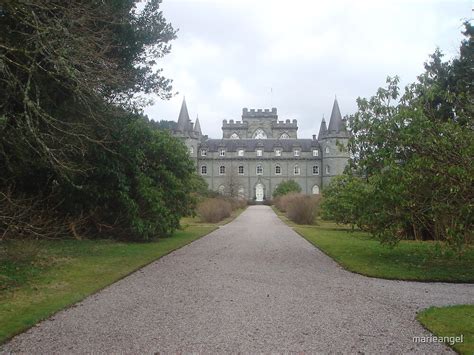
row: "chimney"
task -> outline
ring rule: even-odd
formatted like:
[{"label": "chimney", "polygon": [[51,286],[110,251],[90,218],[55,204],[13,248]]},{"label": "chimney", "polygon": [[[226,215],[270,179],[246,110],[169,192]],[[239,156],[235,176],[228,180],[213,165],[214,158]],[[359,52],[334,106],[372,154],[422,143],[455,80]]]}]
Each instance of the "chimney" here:
[{"label": "chimney", "polygon": [[316,135],[314,134],[312,136],[314,141],[315,139],[316,141]]}]

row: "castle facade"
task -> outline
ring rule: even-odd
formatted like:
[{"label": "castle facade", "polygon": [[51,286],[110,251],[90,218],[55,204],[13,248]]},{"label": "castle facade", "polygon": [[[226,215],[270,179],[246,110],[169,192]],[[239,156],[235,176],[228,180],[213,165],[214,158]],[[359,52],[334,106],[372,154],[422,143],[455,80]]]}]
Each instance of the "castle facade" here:
[{"label": "castle facade", "polygon": [[267,109],[242,109],[241,121],[224,120],[222,126],[223,135],[221,139],[210,139],[202,133],[198,117],[194,124],[190,120],[185,100],[184,100],[179,114],[177,127],[174,134],[183,140],[196,164],[197,173],[205,179],[210,189],[235,197],[250,199],[260,202],[271,198],[273,191],[284,180],[295,180],[300,186],[304,194],[319,194],[335,175],[341,175],[348,162],[349,155],[346,149],[340,148],[348,145],[349,133],[346,129],[346,122],[342,118],[337,100],[335,98],[328,127],[323,117],[318,136],[314,135],[311,139],[301,139],[297,137],[298,126],[296,120],[278,120],[277,108]]}]

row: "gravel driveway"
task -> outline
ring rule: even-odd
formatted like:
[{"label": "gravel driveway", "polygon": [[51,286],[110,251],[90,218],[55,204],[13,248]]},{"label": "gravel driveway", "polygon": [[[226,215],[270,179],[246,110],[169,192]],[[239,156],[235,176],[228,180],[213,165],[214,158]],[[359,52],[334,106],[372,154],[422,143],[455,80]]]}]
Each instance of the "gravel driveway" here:
[{"label": "gravel driveway", "polygon": [[444,305],[474,302],[474,286],[466,284],[420,283],[374,279],[347,272],[287,226],[267,206],[252,206],[232,222],[195,242],[168,255],[70,308],[61,312],[11,340],[0,350],[33,353],[68,353],[103,352],[107,353],[196,352],[340,352],[399,353],[403,352],[438,353],[452,352],[442,344],[413,343],[412,337],[430,335],[415,319],[416,312],[431,305]]}]

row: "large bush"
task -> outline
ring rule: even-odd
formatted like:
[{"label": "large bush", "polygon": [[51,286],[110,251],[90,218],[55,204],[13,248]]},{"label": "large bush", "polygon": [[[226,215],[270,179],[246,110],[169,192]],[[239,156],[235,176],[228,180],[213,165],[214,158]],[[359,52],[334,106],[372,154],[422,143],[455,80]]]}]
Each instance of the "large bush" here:
[{"label": "large bush", "polygon": [[203,222],[214,223],[218,222],[230,216],[232,212],[232,204],[228,201],[224,199],[220,198],[208,198],[198,203],[196,210],[199,217]]},{"label": "large bush", "polygon": [[311,225],[316,223],[316,219],[318,212],[319,208],[320,196],[318,195],[309,196],[307,195],[299,194],[294,196],[288,204],[286,208],[286,215],[289,219],[298,224],[302,224]]},{"label": "large bush", "polygon": [[300,192],[292,192],[287,194],[279,196],[274,199],[274,204],[276,208],[282,212],[286,212],[289,204],[296,198],[300,197]]}]

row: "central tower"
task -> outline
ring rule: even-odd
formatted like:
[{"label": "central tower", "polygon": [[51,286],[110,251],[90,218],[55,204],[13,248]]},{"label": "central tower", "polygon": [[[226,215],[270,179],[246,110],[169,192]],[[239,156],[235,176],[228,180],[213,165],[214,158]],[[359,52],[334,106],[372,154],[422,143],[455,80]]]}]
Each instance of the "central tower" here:
[{"label": "central tower", "polygon": [[290,139],[288,138],[297,139],[297,121],[295,120],[278,121],[277,108],[267,109],[253,109],[243,108],[242,113],[242,121],[224,120],[222,128],[223,132],[223,139]]}]

